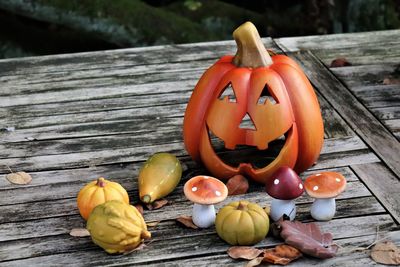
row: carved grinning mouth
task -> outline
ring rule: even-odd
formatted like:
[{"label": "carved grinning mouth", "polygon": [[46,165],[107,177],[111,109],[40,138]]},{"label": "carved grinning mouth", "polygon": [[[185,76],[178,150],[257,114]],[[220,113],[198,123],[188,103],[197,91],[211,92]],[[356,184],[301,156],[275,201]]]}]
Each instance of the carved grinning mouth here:
[{"label": "carved grinning mouth", "polygon": [[214,134],[207,125],[207,130],[209,138],[211,145],[215,152],[222,161],[226,164],[232,167],[236,168],[242,163],[247,163],[251,164],[254,169],[264,168],[277,158],[277,157],[286,143],[288,134],[292,129],[292,127],[283,135],[277,139],[272,142],[268,143],[268,148],[264,150],[259,150],[256,146],[242,145],[237,145],[233,150],[225,147],[225,142]]}]

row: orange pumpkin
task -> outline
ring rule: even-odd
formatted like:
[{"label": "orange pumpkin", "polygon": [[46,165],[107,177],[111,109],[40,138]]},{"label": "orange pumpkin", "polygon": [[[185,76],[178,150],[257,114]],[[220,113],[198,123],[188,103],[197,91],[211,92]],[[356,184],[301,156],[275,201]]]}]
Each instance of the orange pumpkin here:
[{"label": "orange pumpkin", "polygon": [[101,177],[95,181],[91,182],[83,187],[80,191],[77,198],[77,203],[79,211],[82,217],[86,220],[88,219],[90,214],[94,208],[98,205],[102,204],[110,200],[119,200],[129,205],[129,197],[127,192],[119,183],[109,181]]},{"label": "orange pumpkin", "polygon": [[[247,22],[234,31],[233,35],[238,46],[238,50],[235,56],[224,56],[206,71],[200,79],[193,92],[186,109],[183,128],[184,140],[187,151],[194,160],[202,162],[213,175],[222,179],[227,179],[237,174],[247,175],[256,181],[264,183],[280,166],[287,166],[293,168],[298,172],[304,171],[316,161],[322,148],[324,131],[319,104],[315,93],[309,81],[295,61],[284,55],[275,55],[271,57],[266,50],[254,25]],[[238,145],[243,145],[255,147],[259,150],[267,150],[270,143],[284,134],[286,138],[285,143],[279,154],[271,163],[264,167],[258,168],[247,162],[242,162],[237,166],[232,166],[224,162],[216,153],[211,143],[210,132],[216,136],[224,142],[226,149],[234,150]],[[247,114],[255,127],[252,129],[240,127],[240,123]],[[221,98],[227,88],[232,88],[235,97],[234,101],[228,97]],[[270,98],[260,102],[260,98],[268,94]]]}]

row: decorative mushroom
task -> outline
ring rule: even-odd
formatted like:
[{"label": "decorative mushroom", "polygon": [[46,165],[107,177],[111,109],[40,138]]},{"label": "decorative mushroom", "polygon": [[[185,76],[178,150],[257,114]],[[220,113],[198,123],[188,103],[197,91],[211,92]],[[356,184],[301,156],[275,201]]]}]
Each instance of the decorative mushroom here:
[{"label": "decorative mushroom", "polygon": [[224,183],[217,179],[209,176],[195,176],[186,182],[184,186],[184,194],[190,201],[194,202],[193,209],[192,219],[194,224],[201,228],[207,228],[213,225],[215,221],[216,216],[215,211],[214,204],[221,202],[226,199],[228,194],[228,190]]},{"label": "decorative mushroom", "polygon": [[339,194],[343,192],[346,186],[346,179],[341,174],[334,172],[324,172],[316,174],[310,176],[305,179],[304,186],[306,191],[309,196],[315,198],[315,200],[311,207],[311,215],[315,220],[326,221],[332,219],[334,215],[336,210],[336,206],[335,199]]},{"label": "decorative mushroom", "polygon": [[294,202],[294,198],[295,199],[303,194],[304,190],[303,186],[302,181],[295,171],[288,167],[281,167],[272,175],[273,179],[267,180],[266,187],[266,191],[273,199],[271,203],[271,207],[270,216],[272,220],[276,221],[280,218],[285,214],[290,217],[290,220],[294,220],[296,213],[296,207]]}]

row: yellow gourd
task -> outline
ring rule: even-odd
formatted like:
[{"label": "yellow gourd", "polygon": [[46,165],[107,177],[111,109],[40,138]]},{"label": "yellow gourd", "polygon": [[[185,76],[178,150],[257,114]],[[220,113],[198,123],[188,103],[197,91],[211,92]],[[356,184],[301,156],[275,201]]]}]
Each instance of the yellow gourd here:
[{"label": "yellow gourd", "polygon": [[266,237],[269,229],[269,218],[265,211],[257,204],[246,201],[240,201],[238,202],[233,202],[220,209],[216,217],[215,223],[217,234],[228,243],[232,245],[254,245]]},{"label": "yellow gourd", "polygon": [[93,242],[103,248],[108,253],[123,253],[135,249],[143,240],[151,237],[151,233],[147,231],[147,226],[142,216],[135,207],[116,200],[108,201],[96,207],[90,215],[87,224],[87,228],[90,233]]},{"label": "yellow gourd", "polygon": [[156,153],[148,159],[141,169],[139,175],[139,195],[142,202],[147,203],[151,203],[158,199],[164,197],[170,193],[175,189],[179,182],[181,178],[182,172],[182,168],[180,163],[178,159],[173,155],[169,153]]},{"label": "yellow gourd", "polygon": [[120,200],[128,204],[129,204],[129,197],[127,192],[119,183],[109,181],[101,177],[95,181],[91,182],[83,187],[80,191],[77,198],[77,203],[79,211],[82,217],[87,220],[90,214],[94,208],[98,205],[110,200]]}]

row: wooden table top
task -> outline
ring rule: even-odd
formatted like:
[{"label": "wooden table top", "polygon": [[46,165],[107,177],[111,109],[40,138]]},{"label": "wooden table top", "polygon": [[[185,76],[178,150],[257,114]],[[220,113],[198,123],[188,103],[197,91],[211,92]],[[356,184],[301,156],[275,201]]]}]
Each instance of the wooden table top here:
[{"label": "wooden table top", "polygon": [[[207,172],[188,158],[182,142],[182,121],[186,105],[193,89],[201,74],[222,55],[235,53],[234,41],[150,47],[86,53],[0,60],[0,172],[0,266],[69,265],[73,266],[102,265],[216,265],[244,265],[245,261],[232,260],[225,254],[229,246],[218,237],[214,228],[199,230],[188,229],[176,223],[175,219],[181,215],[191,215],[192,204],[183,196],[182,185],[193,175]],[[325,142],[319,161],[301,177],[323,170],[333,170],[342,173],[348,180],[347,190],[337,199],[337,213],[332,221],[318,223],[322,229],[333,234],[336,243],[343,247],[335,258],[323,261],[307,257],[294,261],[293,266],[313,265],[368,266],[374,263],[369,257],[369,250],[348,252],[355,246],[366,247],[375,240],[377,232],[399,231],[400,211],[400,30],[376,32],[273,39],[263,38],[266,46],[279,53],[285,53],[299,62],[315,88],[320,102],[325,126]],[[75,197],[82,186],[100,176],[119,182],[128,190],[132,203],[138,201],[137,178],[139,168],[151,154],[166,150],[177,155],[185,167],[181,183],[167,199],[170,203],[161,209],[144,212],[145,221],[161,221],[154,227],[150,227],[152,242],[144,249],[128,255],[109,256],[89,239],[69,236],[70,229],[85,227],[85,222],[79,215]],[[263,186],[252,185],[249,194],[230,197],[216,208],[233,200],[246,199],[266,206],[272,199],[265,194]],[[14,171],[24,171],[30,173],[33,179],[29,185],[12,185],[4,178],[9,171],[7,165]],[[304,195],[297,200],[299,220],[310,221],[309,209],[312,199]],[[352,66],[329,68],[331,60],[344,56]],[[283,241],[268,236],[257,247],[271,247]]]}]

